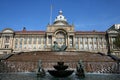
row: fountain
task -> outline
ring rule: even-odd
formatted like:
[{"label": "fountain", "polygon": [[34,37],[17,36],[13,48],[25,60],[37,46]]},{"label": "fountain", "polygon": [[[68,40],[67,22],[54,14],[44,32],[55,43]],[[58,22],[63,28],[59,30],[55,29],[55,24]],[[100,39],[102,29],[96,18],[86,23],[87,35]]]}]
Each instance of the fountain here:
[{"label": "fountain", "polygon": [[39,59],[38,68],[36,72],[38,77],[40,76],[41,77],[45,76],[45,72],[43,68],[42,67],[42,61],[40,60]]},{"label": "fountain", "polygon": [[76,72],[77,70],[76,74],[78,77],[85,78],[85,73],[84,72],[82,60],[81,59],[78,63],[77,67],[76,68]]},{"label": "fountain", "polygon": [[73,72],[75,70],[65,70],[69,67],[68,66],[63,64],[65,63],[61,61],[62,62],[57,62],[57,65],[52,66],[56,69],[54,70],[48,70],[48,71],[52,76],[57,77],[66,77],[70,76]]}]

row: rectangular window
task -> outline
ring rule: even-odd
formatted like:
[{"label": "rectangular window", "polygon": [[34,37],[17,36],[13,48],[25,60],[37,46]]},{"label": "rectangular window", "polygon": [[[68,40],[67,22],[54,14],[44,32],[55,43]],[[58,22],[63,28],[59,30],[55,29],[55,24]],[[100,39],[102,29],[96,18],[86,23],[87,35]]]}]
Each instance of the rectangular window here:
[{"label": "rectangular window", "polygon": [[9,43],[10,37],[11,36],[5,36],[5,43]]},{"label": "rectangular window", "polygon": [[23,40],[21,37],[20,41],[20,45],[19,48],[22,48],[22,44]]},{"label": "rectangular window", "polygon": [[15,39],[15,44],[18,44],[18,39]]},{"label": "rectangular window", "polygon": [[77,43],[76,45],[76,49],[79,49],[79,47]]},{"label": "rectangular window", "polygon": [[76,37],[76,44],[78,44],[79,38],[80,37]]},{"label": "rectangular window", "polygon": [[6,50],[8,47],[9,49],[9,45],[5,45]]},{"label": "rectangular window", "polygon": [[80,43],[84,42],[83,41],[81,37],[80,39]]},{"label": "rectangular window", "polygon": [[32,42],[32,38],[29,38],[29,44],[33,43]]},{"label": "rectangular window", "polygon": [[27,44],[27,38],[24,38],[24,44]]},{"label": "rectangular window", "polygon": [[97,44],[97,38],[93,38],[94,45],[95,44]]},{"label": "rectangular window", "polygon": [[36,44],[37,38],[33,38],[33,44]]},{"label": "rectangular window", "polygon": [[84,44],[88,44],[87,38],[83,38],[83,41],[86,43]]},{"label": "rectangular window", "polygon": [[18,44],[18,39],[15,39],[15,48],[17,48]]},{"label": "rectangular window", "polygon": [[48,43],[51,44],[52,42],[52,36],[48,36]]},{"label": "rectangular window", "polygon": [[92,38],[88,38],[88,41],[91,45],[92,43]]},{"label": "rectangular window", "polygon": [[71,36],[69,37],[70,47],[73,47],[73,36]]},{"label": "rectangular window", "polygon": [[20,43],[22,46],[23,39],[20,39]]},{"label": "rectangular window", "polygon": [[41,38],[38,38],[38,44],[41,44]]},{"label": "rectangular window", "polygon": [[83,44],[80,44],[80,49],[83,49]]},{"label": "rectangular window", "polygon": [[43,39],[43,44],[45,44],[46,40],[44,36]]}]

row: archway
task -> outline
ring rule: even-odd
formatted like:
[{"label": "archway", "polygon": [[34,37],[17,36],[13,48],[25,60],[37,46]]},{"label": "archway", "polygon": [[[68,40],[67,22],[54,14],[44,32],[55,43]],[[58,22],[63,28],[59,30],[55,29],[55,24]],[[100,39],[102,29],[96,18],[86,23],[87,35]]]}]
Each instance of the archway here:
[{"label": "archway", "polygon": [[66,35],[67,35],[65,31],[63,30],[57,30],[55,33],[56,42],[57,42],[60,47],[64,44],[66,45]]}]

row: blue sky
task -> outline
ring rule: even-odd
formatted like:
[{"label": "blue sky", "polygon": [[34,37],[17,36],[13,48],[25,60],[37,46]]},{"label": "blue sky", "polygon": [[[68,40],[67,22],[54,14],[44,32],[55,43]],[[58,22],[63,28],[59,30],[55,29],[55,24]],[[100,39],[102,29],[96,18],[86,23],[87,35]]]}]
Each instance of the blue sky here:
[{"label": "blue sky", "polygon": [[14,30],[22,30],[23,27],[26,27],[27,30],[46,30],[47,25],[50,21],[50,9],[51,3],[53,7],[52,12],[52,20],[53,22],[55,18],[58,14],[58,11],[61,10],[63,11],[63,15],[67,18],[68,21],[71,25],[73,23],[75,26],[75,30],[78,31],[78,30],[83,31],[92,31],[90,30],[104,31],[108,29],[111,25],[120,23],[120,0],[0,0],[0,31],[4,29],[5,28],[11,28]]}]

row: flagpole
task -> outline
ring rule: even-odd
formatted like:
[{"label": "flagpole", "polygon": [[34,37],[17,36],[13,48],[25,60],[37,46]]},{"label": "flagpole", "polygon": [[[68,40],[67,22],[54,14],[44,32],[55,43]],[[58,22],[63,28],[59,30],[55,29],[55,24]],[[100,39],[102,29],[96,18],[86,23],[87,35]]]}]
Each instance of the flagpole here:
[{"label": "flagpole", "polygon": [[52,4],[50,7],[50,26],[52,23]]}]

